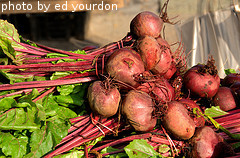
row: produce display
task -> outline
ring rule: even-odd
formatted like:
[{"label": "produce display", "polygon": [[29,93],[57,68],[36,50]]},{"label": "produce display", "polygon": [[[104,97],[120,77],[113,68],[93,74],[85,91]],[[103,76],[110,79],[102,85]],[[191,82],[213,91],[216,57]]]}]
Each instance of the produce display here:
[{"label": "produce display", "polygon": [[1,77],[0,92],[0,157],[12,157],[16,158],[27,157],[45,158],[56,157],[66,158],[83,157],[177,157],[208,158],[213,157],[240,157],[240,111],[239,107],[240,91],[240,75],[231,69],[226,70],[226,78],[220,79],[214,60],[211,56],[207,62],[187,68],[187,58],[183,43],[179,42],[172,44],[168,43],[163,37],[163,28],[165,23],[170,23],[165,11],[167,2],[159,15],[148,11],[144,11],[135,16],[130,23],[130,32],[120,41],[111,43],[101,48],[89,47],[74,51],[65,51],[41,45],[20,37],[13,25],[4,20],[0,20],[0,64]]}]

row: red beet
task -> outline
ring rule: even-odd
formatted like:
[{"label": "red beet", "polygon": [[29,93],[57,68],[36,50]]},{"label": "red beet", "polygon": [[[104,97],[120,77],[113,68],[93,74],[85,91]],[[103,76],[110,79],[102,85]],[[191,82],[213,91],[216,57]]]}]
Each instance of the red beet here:
[{"label": "red beet", "polygon": [[159,36],[163,26],[163,21],[160,17],[153,13],[148,11],[143,11],[134,17],[130,24],[130,32],[138,37],[151,36],[155,38]]},{"label": "red beet", "polygon": [[156,38],[156,39],[160,46],[164,46],[168,48],[170,48],[170,46],[168,42],[162,38],[160,37]]},{"label": "red beet", "polygon": [[237,91],[240,90],[240,81],[237,81],[233,83],[230,87],[235,93]]},{"label": "red beet", "polygon": [[158,103],[161,102],[159,103],[164,103],[174,100],[175,96],[175,90],[171,85],[165,78],[161,77],[162,78],[157,78],[159,79],[155,82],[155,86],[152,90],[152,93],[155,99]]},{"label": "red beet", "polygon": [[176,101],[172,101],[172,102],[167,103],[168,107],[167,111],[162,121],[164,127],[176,138],[185,140],[189,139],[194,135],[195,129],[195,124],[191,117],[188,115],[188,111],[187,110],[182,103]]},{"label": "red beet", "polygon": [[238,81],[239,83],[240,81],[240,74],[238,73],[232,73],[228,75],[223,79],[223,80],[221,84],[226,87],[230,87],[233,83]]},{"label": "red beet", "polygon": [[106,69],[108,74],[116,80],[118,80],[128,84],[134,87],[135,87],[139,86],[138,82],[135,81],[135,76],[137,76],[145,71],[143,62],[142,61],[139,55],[133,50],[127,49],[128,48],[123,48],[115,51],[109,58],[107,62]]},{"label": "red beet", "polygon": [[[220,84],[220,79],[218,75],[217,76],[217,71],[211,71],[213,70],[208,71],[208,68],[205,67],[205,65],[198,64],[190,69],[184,74],[183,83],[185,87],[189,90],[191,94],[196,95],[200,97],[212,98],[217,92]],[[212,66],[208,67],[211,68],[211,67]]]},{"label": "red beet", "polygon": [[194,123],[195,123],[196,127],[201,127],[205,125],[205,120],[203,116],[196,116],[196,115],[192,113],[193,108],[197,108],[203,113],[201,109],[197,104],[197,103],[192,100],[188,99],[182,98],[179,102],[183,104],[186,108],[187,110],[188,108],[189,114],[193,119]]},{"label": "red beet", "polygon": [[159,78],[155,78],[154,81],[150,81],[142,83],[137,89],[143,91],[147,93],[158,103],[163,103],[161,104],[174,100],[175,96],[175,90],[167,80],[168,79],[166,79],[162,77],[157,77]]},{"label": "red beet", "polygon": [[161,50],[159,45],[156,39],[150,36],[146,36],[138,40],[138,43],[137,48],[140,55],[144,63],[146,70],[150,70],[155,67],[159,60],[160,60],[160,56]]},{"label": "red beet", "polygon": [[116,114],[118,109],[121,96],[117,88],[115,87],[105,87],[105,85],[100,81],[95,81],[89,86],[87,95],[90,107],[93,111],[94,112],[99,114],[105,117],[109,117],[114,115]]},{"label": "red beet", "polygon": [[171,79],[174,74],[176,73],[177,69],[175,62],[172,61],[172,62],[169,68],[165,74],[164,75],[163,74],[164,78],[169,79]]},{"label": "red beet", "polygon": [[155,127],[157,119],[155,116],[155,118],[153,117],[154,105],[152,100],[150,96],[146,93],[142,91],[132,90],[127,93],[126,97],[123,101],[122,106],[122,112],[124,116],[126,116],[127,119],[131,126],[137,131],[149,131],[153,129]]},{"label": "red beet", "polygon": [[233,153],[233,149],[228,145],[226,144],[221,136],[217,135],[212,128],[205,126],[203,126],[205,127],[197,128],[195,133],[193,137],[190,141],[191,151],[191,155],[190,153],[189,157],[194,158],[214,158],[223,157],[229,154],[231,155]]},{"label": "red beet", "polygon": [[167,72],[171,65],[172,61],[172,57],[171,52],[169,48],[165,46],[160,46],[161,49],[160,54],[160,59],[156,65],[152,70],[153,73],[157,75],[163,75]]},{"label": "red beet", "polygon": [[232,110],[233,109],[237,107],[237,106],[236,102],[237,104],[236,96],[232,89],[231,89],[227,87],[220,87],[217,92],[213,99],[213,102],[215,106],[219,106],[221,110],[226,111]]}]

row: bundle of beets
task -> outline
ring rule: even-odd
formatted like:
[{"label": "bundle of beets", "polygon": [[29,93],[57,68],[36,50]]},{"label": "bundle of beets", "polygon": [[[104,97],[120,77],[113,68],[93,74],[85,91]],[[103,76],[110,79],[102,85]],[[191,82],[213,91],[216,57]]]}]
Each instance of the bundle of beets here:
[{"label": "bundle of beets", "polygon": [[[34,88],[40,93],[33,101],[33,103],[54,92],[58,86],[89,82],[91,83],[86,92],[89,108],[88,114],[70,119],[72,126],[68,129],[68,133],[54,149],[45,155],[46,158],[63,154],[82,145],[85,157],[96,157],[127,152],[126,147],[133,140],[143,140],[153,147],[154,152],[145,154],[149,156],[159,155],[169,157],[181,156],[205,158],[209,157],[232,156],[239,156],[239,151],[240,113],[238,101],[240,93],[240,75],[236,73],[230,73],[221,83],[213,58],[209,58],[206,64],[199,64],[187,70],[183,43],[179,42],[171,45],[163,38],[161,34],[164,23],[171,23],[166,14],[167,3],[165,3],[159,16],[147,11],[142,12],[135,16],[130,25],[130,33],[121,40],[99,48],[90,49],[81,54],[56,49],[37,44],[37,45],[15,41],[13,35],[11,40],[25,48],[15,47],[14,51],[18,52],[17,59],[9,56],[13,64],[7,65],[0,65],[0,69],[19,76],[32,76],[47,77],[56,72],[72,72],[71,74],[52,80],[18,82],[13,84],[0,84],[0,91],[15,90],[10,93],[2,94],[0,98],[10,97],[19,94],[29,95]],[[205,110],[211,107],[219,107],[218,111],[224,111],[228,114],[213,118],[206,114]],[[105,147],[115,147],[116,151],[100,154]],[[93,145],[85,144],[103,136],[102,140]],[[126,154],[138,156],[138,149]],[[164,145],[170,148],[166,151],[162,151]],[[176,51],[171,48],[177,45]],[[60,60],[64,62],[56,62]]]}]

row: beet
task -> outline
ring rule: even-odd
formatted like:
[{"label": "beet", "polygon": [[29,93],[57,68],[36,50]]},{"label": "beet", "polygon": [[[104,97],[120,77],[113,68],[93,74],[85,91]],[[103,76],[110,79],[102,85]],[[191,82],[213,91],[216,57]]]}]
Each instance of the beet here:
[{"label": "beet", "polygon": [[116,50],[109,58],[107,62],[106,69],[107,73],[113,78],[116,80],[118,80],[128,84],[134,87],[140,86],[139,85],[139,83],[135,81],[135,76],[137,76],[145,71],[143,62],[142,61],[139,55],[133,50],[131,50],[126,48],[123,48]]},{"label": "beet", "polygon": [[237,106],[237,101],[236,96],[232,89],[231,89],[227,87],[220,87],[217,92],[213,99],[213,102],[215,106],[219,106],[221,110],[226,111],[228,111],[236,108]]},{"label": "beet", "polygon": [[174,100],[175,96],[175,90],[167,80],[168,79],[166,79],[162,77],[161,78],[159,77],[157,81],[156,80],[155,85],[153,89],[152,90],[153,97],[154,97],[158,104],[159,103],[164,103]]},{"label": "beet", "polygon": [[172,57],[171,52],[169,48],[165,46],[160,46],[161,49],[160,54],[160,59],[154,68],[151,70],[154,74],[159,75],[163,75],[167,72],[171,65],[172,61]]},{"label": "beet", "polygon": [[237,91],[240,90],[240,82],[238,81],[234,82],[230,87],[235,93]]},{"label": "beet", "polygon": [[163,125],[175,138],[180,139],[186,140],[191,138],[194,134],[195,130],[195,124],[191,117],[188,115],[188,111],[187,110],[182,103],[176,101],[172,101],[172,102],[167,103],[168,107],[166,114],[164,116],[162,121]]},{"label": "beet", "polygon": [[152,100],[150,96],[146,93],[142,91],[132,90],[128,92],[122,104],[122,112],[124,116],[125,116],[132,127],[137,131],[151,131],[155,126],[157,121],[157,117],[153,117],[154,105]]},{"label": "beet", "polygon": [[234,153],[232,148],[224,142],[223,138],[216,133],[214,131],[212,128],[205,126],[204,127],[196,128],[196,131],[193,137],[190,141],[191,151],[191,155],[190,153],[189,157],[194,158],[215,158],[222,157],[233,154]]},{"label": "beet", "polygon": [[177,69],[175,62],[172,61],[172,62],[169,68],[165,74],[164,75],[163,74],[164,78],[169,79],[171,79],[174,74],[176,73]]},{"label": "beet", "polygon": [[191,94],[197,96],[202,97],[211,98],[217,93],[220,83],[220,79],[218,75],[217,76],[217,71],[211,70],[213,67],[214,66],[205,67],[208,65],[203,65],[199,64],[191,68],[184,74],[183,81],[184,86],[189,90]]},{"label": "beet", "polygon": [[159,36],[163,26],[163,20],[157,15],[151,12],[147,11],[143,11],[134,17],[130,24],[130,32],[134,35],[138,37],[151,36],[155,38]]},{"label": "beet", "polygon": [[239,81],[240,83],[240,74],[238,73],[232,73],[228,75],[223,79],[223,82],[222,80],[221,84],[226,87],[230,87],[233,83]]},{"label": "beet", "polygon": [[93,112],[97,113],[105,117],[109,117],[114,115],[116,114],[118,110],[119,104],[121,97],[119,92],[117,88],[115,87],[105,87],[105,83],[104,85],[102,81],[95,81],[89,86],[87,95],[90,107],[91,108]]},{"label": "beet", "polygon": [[196,127],[201,127],[205,125],[205,120],[203,116],[199,116],[201,117],[195,115],[195,114],[192,113],[193,108],[198,108],[203,114],[203,112],[197,103],[192,100],[188,99],[182,98],[179,102],[183,104],[186,108],[187,110],[188,108],[189,114],[191,117],[192,117]]},{"label": "beet", "polygon": [[155,67],[159,60],[160,60],[160,56],[161,50],[159,45],[156,39],[150,36],[146,36],[138,40],[137,48],[140,55],[144,63],[146,70],[150,70]]},{"label": "beet", "polygon": [[150,81],[142,83],[137,89],[143,91],[147,93],[158,103],[164,104],[165,103],[174,100],[175,96],[175,90],[167,80],[163,77],[157,77],[159,78],[155,78],[154,81]]},{"label": "beet", "polygon": [[156,38],[156,39],[160,46],[164,46],[168,48],[170,48],[170,46],[168,42],[162,38],[160,37]]}]

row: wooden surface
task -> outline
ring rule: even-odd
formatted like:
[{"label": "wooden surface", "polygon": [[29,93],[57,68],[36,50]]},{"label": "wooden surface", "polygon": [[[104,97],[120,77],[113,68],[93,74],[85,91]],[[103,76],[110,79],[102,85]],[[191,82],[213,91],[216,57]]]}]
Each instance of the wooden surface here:
[{"label": "wooden surface", "polygon": [[1,0],[0,3],[0,14],[6,14],[27,13],[39,13],[60,12],[76,12],[90,10],[111,10],[115,10],[123,7],[124,5],[124,0]]}]

